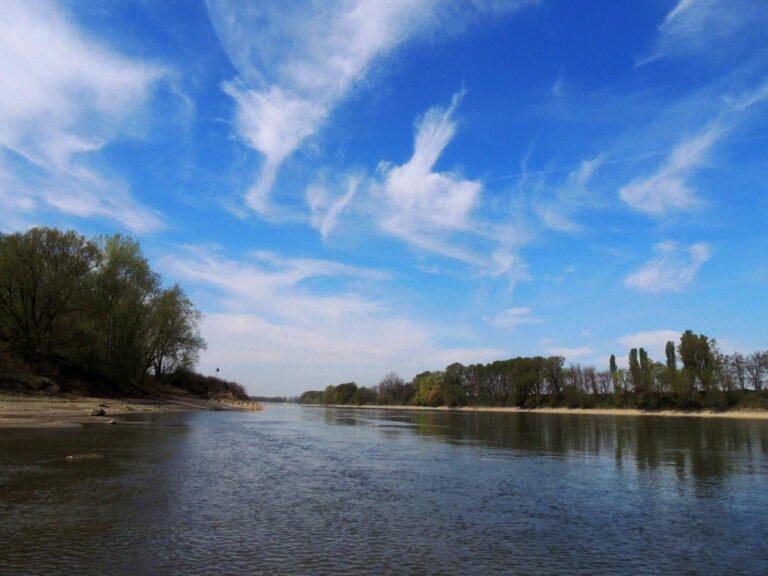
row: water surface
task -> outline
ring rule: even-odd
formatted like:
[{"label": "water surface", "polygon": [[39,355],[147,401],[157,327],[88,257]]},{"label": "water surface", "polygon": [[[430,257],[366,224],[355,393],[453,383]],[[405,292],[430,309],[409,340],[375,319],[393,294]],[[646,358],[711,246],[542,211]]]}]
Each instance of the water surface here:
[{"label": "water surface", "polygon": [[[261,413],[204,412],[158,415],[133,424],[60,430],[0,430],[0,574],[20,574],[768,574],[768,421],[749,420],[571,415],[423,412],[270,406]],[[105,459],[68,462],[67,454],[103,453]]]}]

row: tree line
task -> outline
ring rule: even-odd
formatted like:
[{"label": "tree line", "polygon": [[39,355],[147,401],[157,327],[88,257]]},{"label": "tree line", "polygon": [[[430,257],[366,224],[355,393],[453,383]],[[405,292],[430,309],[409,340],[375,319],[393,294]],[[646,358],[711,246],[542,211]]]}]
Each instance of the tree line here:
[{"label": "tree line", "polygon": [[483,364],[464,365],[455,363],[439,371],[428,371],[418,374],[408,383],[392,371],[373,387],[358,386],[354,381],[328,387],[323,391],[307,391],[300,397],[299,402],[310,404],[453,406],[514,406],[526,408],[545,406],[591,407],[633,407],[649,409],[697,409],[702,408],[725,409],[736,407],[768,408],[768,391],[762,390],[768,374],[768,352],[722,354],[715,339],[687,330],[682,334],[678,343],[667,341],[664,362],[652,360],[644,348],[633,348],[628,353],[626,370],[618,368],[615,356],[611,356],[607,370],[577,364],[566,365],[564,356],[520,357]]},{"label": "tree line", "polygon": [[89,240],[77,232],[38,227],[24,233],[0,234],[0,365],[5,373],[23,367],[35,374],[50,374],[84,380],[113,391],[125,390],[148,379],[184,381],[199,388],[208,381],[191,375],[200,354],[206,345],[199,329],[201,313],[178,284],[164,288],[160,275],[152,270],[137,241],[121,234],[97,236]]}]

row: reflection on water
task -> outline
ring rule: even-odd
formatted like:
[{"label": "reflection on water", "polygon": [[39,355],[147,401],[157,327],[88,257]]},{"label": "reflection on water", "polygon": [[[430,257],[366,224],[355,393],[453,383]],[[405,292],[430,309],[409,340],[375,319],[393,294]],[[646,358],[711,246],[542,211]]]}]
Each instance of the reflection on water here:
[{"label": "reflection on water", "polygon": [[[721,419],[544,414],[523,414],[444,412],[418,412],[400,413],[394,417],[404,424],[411,423],[416,434],[455,444],[469,444],[520,451],[525,457],[540,455],[551,457],[563,456],[612,455],[619,467],[629,458],[640,469],[672,465],[683,479],[688,472],[695,477],[721,476],[733,471],[751,470],[755,462],[752,456],[758,454],[764,466],[768,450],[768,423],[758,420],[733,420]],[[384,435],[401,433],[399,428],[391,429],[381,423],[378,430]],[[326,411],[326,422],[334,421],[334,411]],[[337,421],[350,419],[342,415]]]},{"label": "reflection on water", "polygon": [[[0,430],[0,574],[359,574],[366,573],[441,574],[661,574],[768,574],[768,525],[762,520],[768,503],[768,422],[744,420],[333,409],[272,406],[262,413],[202,413],[159,415],[142,424],[72,430]],[[68,463],[67,454],[104,454],[103,459]]]}]

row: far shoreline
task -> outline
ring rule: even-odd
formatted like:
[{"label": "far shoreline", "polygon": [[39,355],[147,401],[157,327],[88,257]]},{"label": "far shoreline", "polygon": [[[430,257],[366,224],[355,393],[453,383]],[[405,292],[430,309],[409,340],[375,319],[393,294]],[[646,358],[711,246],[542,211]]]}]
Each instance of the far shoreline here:
[{"label": "far shoreline", "polygon": [[584,408],[546,407],[527,409],[516,407],[466,406],[455,407],[443,406],[382,405],[308,404],[298,404],[304,407],[333,408],[348,408],[371,409],[425,411],[457,412],[470,413],[476,412],[491,413],[536,414],[584,415],[607,416],[631,416],[635,417],[646,416],[679,417],[743,419],[768,420],[768,410],[734,410],[722,411],[702,410],[698,411],[652,410],[645,410],[629,408]]}]

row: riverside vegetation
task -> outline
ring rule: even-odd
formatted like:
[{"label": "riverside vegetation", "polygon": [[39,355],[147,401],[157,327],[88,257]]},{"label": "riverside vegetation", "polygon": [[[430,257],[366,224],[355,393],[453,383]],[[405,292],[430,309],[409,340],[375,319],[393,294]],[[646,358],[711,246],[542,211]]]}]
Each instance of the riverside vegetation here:
[{"label": "riverside vegetation", "polygon": [[76,232],[39,227],[23,233],[0,234],[0,388],[16,392],[71,393],[111,395],[153,395],[182,392],[205,398],[247,400],[246,391],[239,384],[197,374],[192,370],[206,344],[199,330],[201,314],[179,285],[163,287],[160,276],[151,269],[137,242],[123,235],[99,236],[89,240]]},{"label": "riverside vegetation", "polygon": [[652,360],[643,348],[629,350],[627,369],[619,369],[613,354],[607,371],[577,364],[565,365],[565,356],[518,357],[486,364],[463,365],[455,362],[441,371],[425,371],[407,382],[393,372],[388,374],[376,385],[369,388],[351,382],[328,386],[324,391],[307,391],[298,399],[302,404],[407,405],[431,407],[502,406],[525,408],[556,407],[581,408],[622,408],[690,410],[768,409],[768,390],[762,389],[768,375],[768,352],[722,354],[713,338],[687,330],[681,336],[678,344],[667,342],[665,363]]}]

